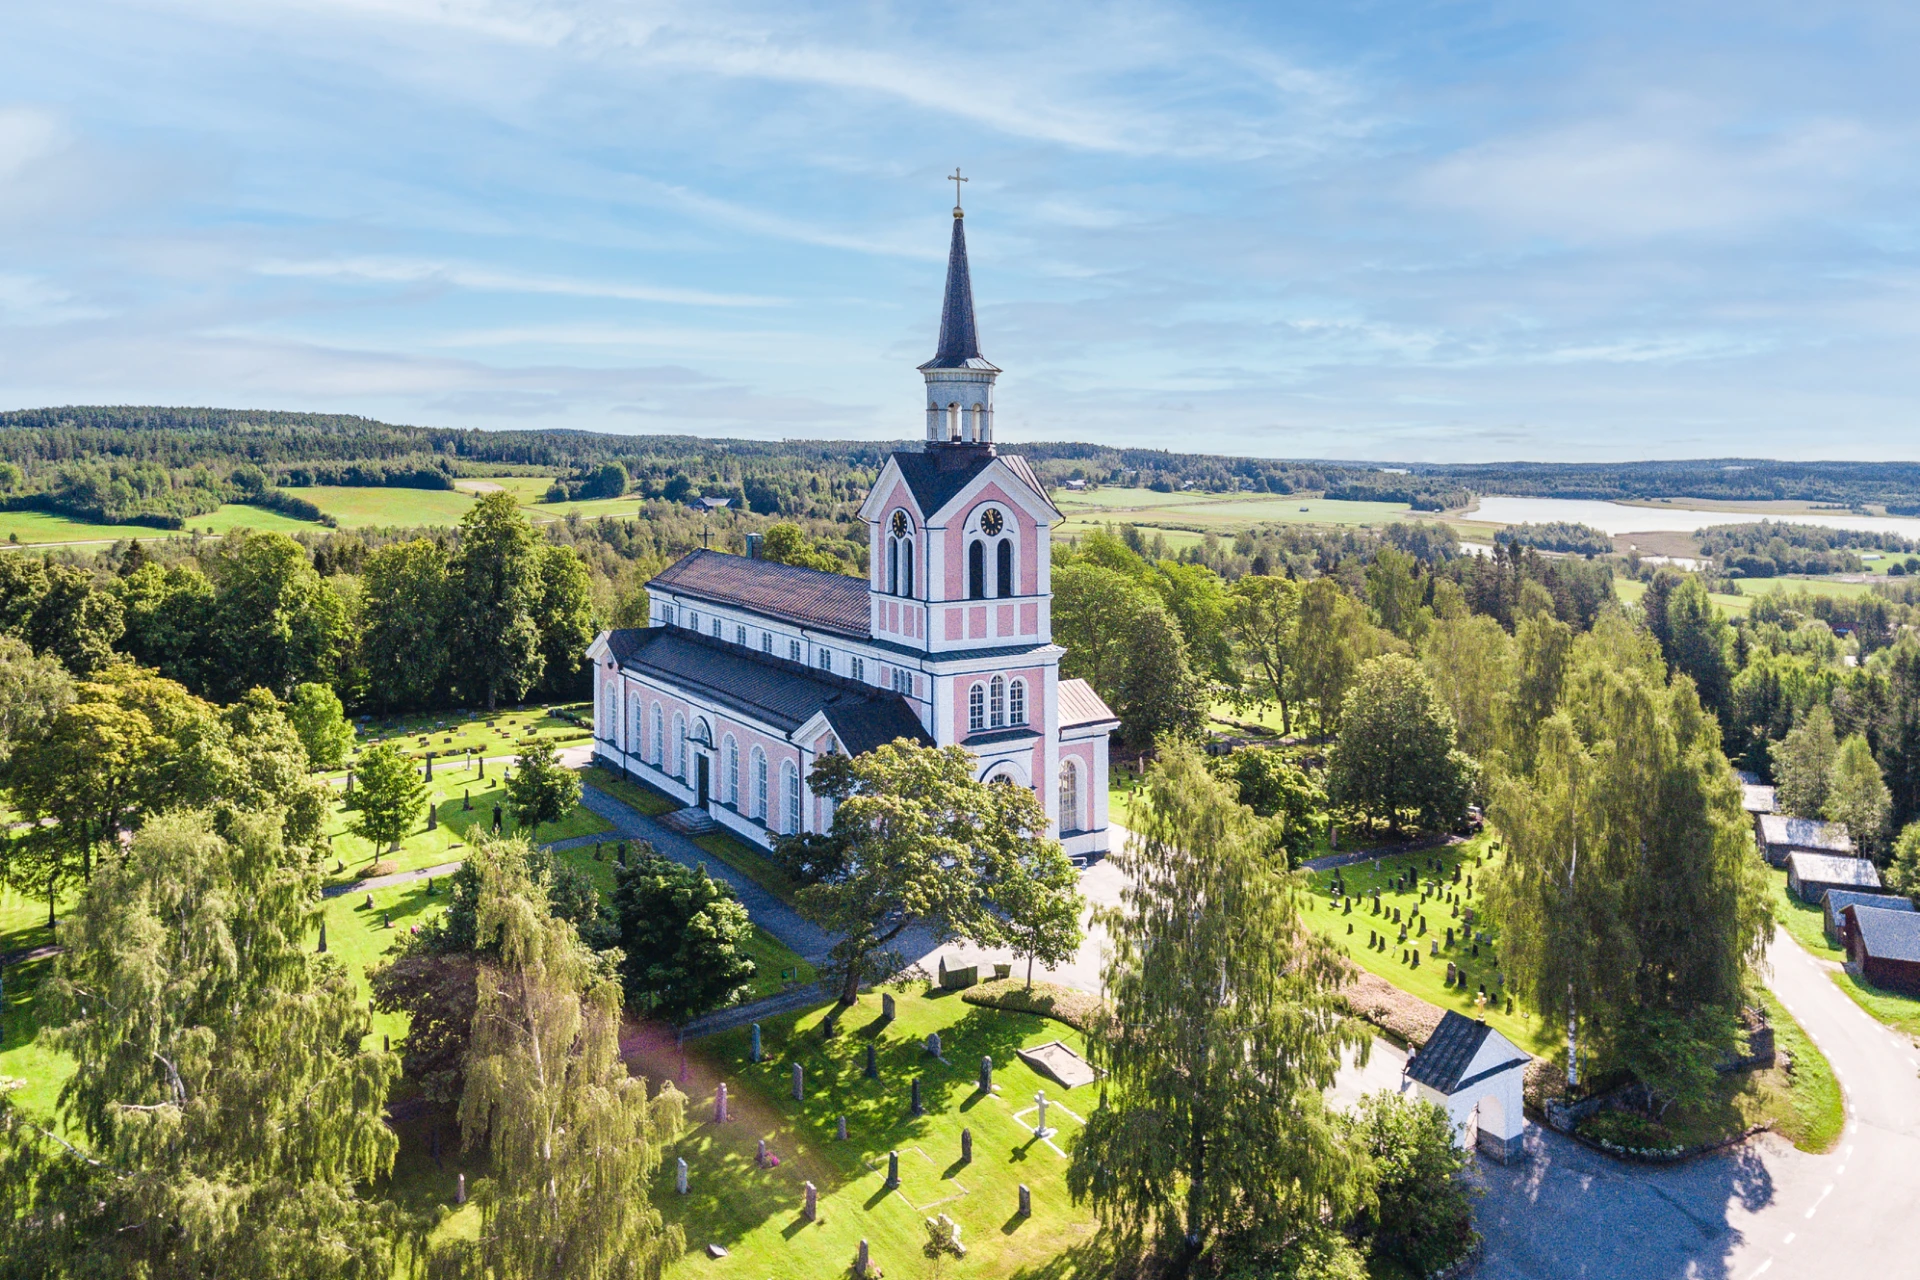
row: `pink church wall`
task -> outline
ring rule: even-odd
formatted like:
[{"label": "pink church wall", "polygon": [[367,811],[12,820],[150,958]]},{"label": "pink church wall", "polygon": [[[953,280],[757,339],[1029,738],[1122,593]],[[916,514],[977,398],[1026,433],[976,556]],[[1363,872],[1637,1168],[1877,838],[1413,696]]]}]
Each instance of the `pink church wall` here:
[{"label": "pink church wall", "polygon": [[[1093,829],[1097,815],[1091,788],[1095,781],[1095,743],[1088,741],[1075,743],[1063,743],[1059,749],[1061,762],[1071,759],[1078,764],[1079,829]],[[1050,781],[1056,792],[1053,801],[1057,805],[1058,774]]]}]

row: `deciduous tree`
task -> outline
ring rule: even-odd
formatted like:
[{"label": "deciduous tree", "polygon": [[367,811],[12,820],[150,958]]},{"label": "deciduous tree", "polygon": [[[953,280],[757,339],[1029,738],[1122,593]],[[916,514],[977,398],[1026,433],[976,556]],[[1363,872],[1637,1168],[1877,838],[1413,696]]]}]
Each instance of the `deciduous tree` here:
[{"label": "deciduous tree", "polygon": [[680,1024],[728,1004],[747,989],[757,970],[747,951],[754,930],[747,913],[726,885],[709,876],[704,867],[689,870],[642,845],[638,855],[617,871],[613,907],[619,926],[619,944],[623,951],[621,977],[627,1007],[635,1013],[647,1013]]},{"label": "deciduous tree", "polygon": [[1235,695],[1254,705],[1273,705],[1279,710],[1281,734],[1291,732],[1290,704],[1297,681],[1297,665],[1303,640],[1299,628],[1300,605],[1298,584],[1290,579],[1260,575],[1246,575],[1232,586],[1226,629],[1239,675]]},{"label": "deciduous tree", "polygon": [[1455,730],[1450,712],[1436,697],[1423,669],[1411,659],[1390,654],[1366,663],[1347,695],[1341,715],[1340,737],[1328,755],[1328,793],[1333,801],[1373,819],[1443,831],[1464,821],[1476,778],[1476,764],[1455,746]]},{"label": "deciduous tree", "polygon": [[559,763],[556,747],[551,740],[539,739],[523,748],[506,783],[506,788],[518,826],[533,836],[541,824],[558,821],[568,815],[579,803],[582,792],[579,776]]},{"label": "deciduous tree", "polygon": [[1865,737],[1857,732],[1841,742],[1832,765],[1826,797],[1821,809],[1822,816],[1846,827],[1860,855],[1883,859],[1886,853],[1891,797],[1880,768]]},{"label": "deciduous tree", "polygon": [[461,519],[459,545],[450,565],[451,651],[458,683],[493,712],[501,698],[516,700],[538,683],[544,671],[539,630],[534,615],[542,596],[541,548],[531,526],[510,493],[500,492],[483,495]]},{"label": "deciduous tree", "polygon": [[362,643],[370,693],[379,707],[430,705],[443,691],[449,677],[449,661],[452,594],[447,553],[439,543],[425,538],[380,547],[367,557],[362,575],[365,626]]},{"label": "deciduous tree", "polygon": [[321,770],[337,769],[343,765],[355,739],[354,730],[346,718],[341,701],[329,686],[309,681],[298,686],[286,711],[313,768]]},{"label": "deciduous tree", "polygon": [[350,802],[355,812],[348,825],[352,833],[372,843],[377,853],[382,845],[395,852],[417,820],[427,800],[427,787],[414,763],[389,741],[373,745],[361,754],[356,767],[356,787]]},{"label": "deciduous tree", "polygon": [[1840,749],[1831,715],[1825,704],[1814,704],[1782,742],[1773,745],[1771,755],[1779,805],[1784,812],[1805,817],[1819,817],[1826,805],[1832,771]]}]

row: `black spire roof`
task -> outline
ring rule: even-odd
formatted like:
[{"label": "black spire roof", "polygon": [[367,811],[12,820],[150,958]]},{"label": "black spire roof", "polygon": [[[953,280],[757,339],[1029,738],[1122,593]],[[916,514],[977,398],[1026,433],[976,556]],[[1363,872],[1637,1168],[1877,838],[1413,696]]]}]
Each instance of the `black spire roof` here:
[{"label": "black spire roof", "polygon": [[938,349],[933,359],[920,366],[920,370],[961,369],[995,369],[981,355],[977,338],[964,229],[964,219],[960,209],[955,207],[953,227]]}]

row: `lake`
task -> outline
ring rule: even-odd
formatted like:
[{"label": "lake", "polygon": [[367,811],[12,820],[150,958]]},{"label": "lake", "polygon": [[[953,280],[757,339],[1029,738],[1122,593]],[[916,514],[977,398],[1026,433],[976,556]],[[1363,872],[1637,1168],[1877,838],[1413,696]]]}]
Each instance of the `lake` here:
[{"label": "lake", "polygon": [[1612,535],[1660,531],[1694,531],[1711,526],[1757,522],[1761,520],[1853,530],[1897,533],[1909,538],[1920,539],[1920,518],[1859,516],[1842,512],[1777,514],[1770,512],[1710,511],[1668,506],[1644,507],[1609,501],[1506,496],[1481,497],[1477,508],[1466,518],[1498,524],[1568,522],[1592,526]]}]

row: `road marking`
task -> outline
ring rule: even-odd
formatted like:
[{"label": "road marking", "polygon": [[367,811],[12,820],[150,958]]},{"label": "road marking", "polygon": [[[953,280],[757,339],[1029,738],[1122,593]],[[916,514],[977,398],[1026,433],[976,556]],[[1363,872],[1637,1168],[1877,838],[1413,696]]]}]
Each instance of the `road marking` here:
[{"label": "road marking", "polygon": [[1751,1273],[1751,1277],[1759,1277],[1768,1271],[1772,1267],[1773,1259],[1770,1257],[1759,1266],[1755,1271]]},{"label": "road marking", "polygon": [[1829,1183],[1823,1190],[1820,1196],[1816,1201],[1814,1205],[1809,1207],[1805,1216],[1809,1219],[1813,1216],[1824,1200],[1834,1189],[1833,1184]]},{"label": "road marking", "polygon": [[1783,1245],[1790,1245],[1795,1239],[1797,1235],[1797,1232],[1789,1232],[1783,1240]]}]

